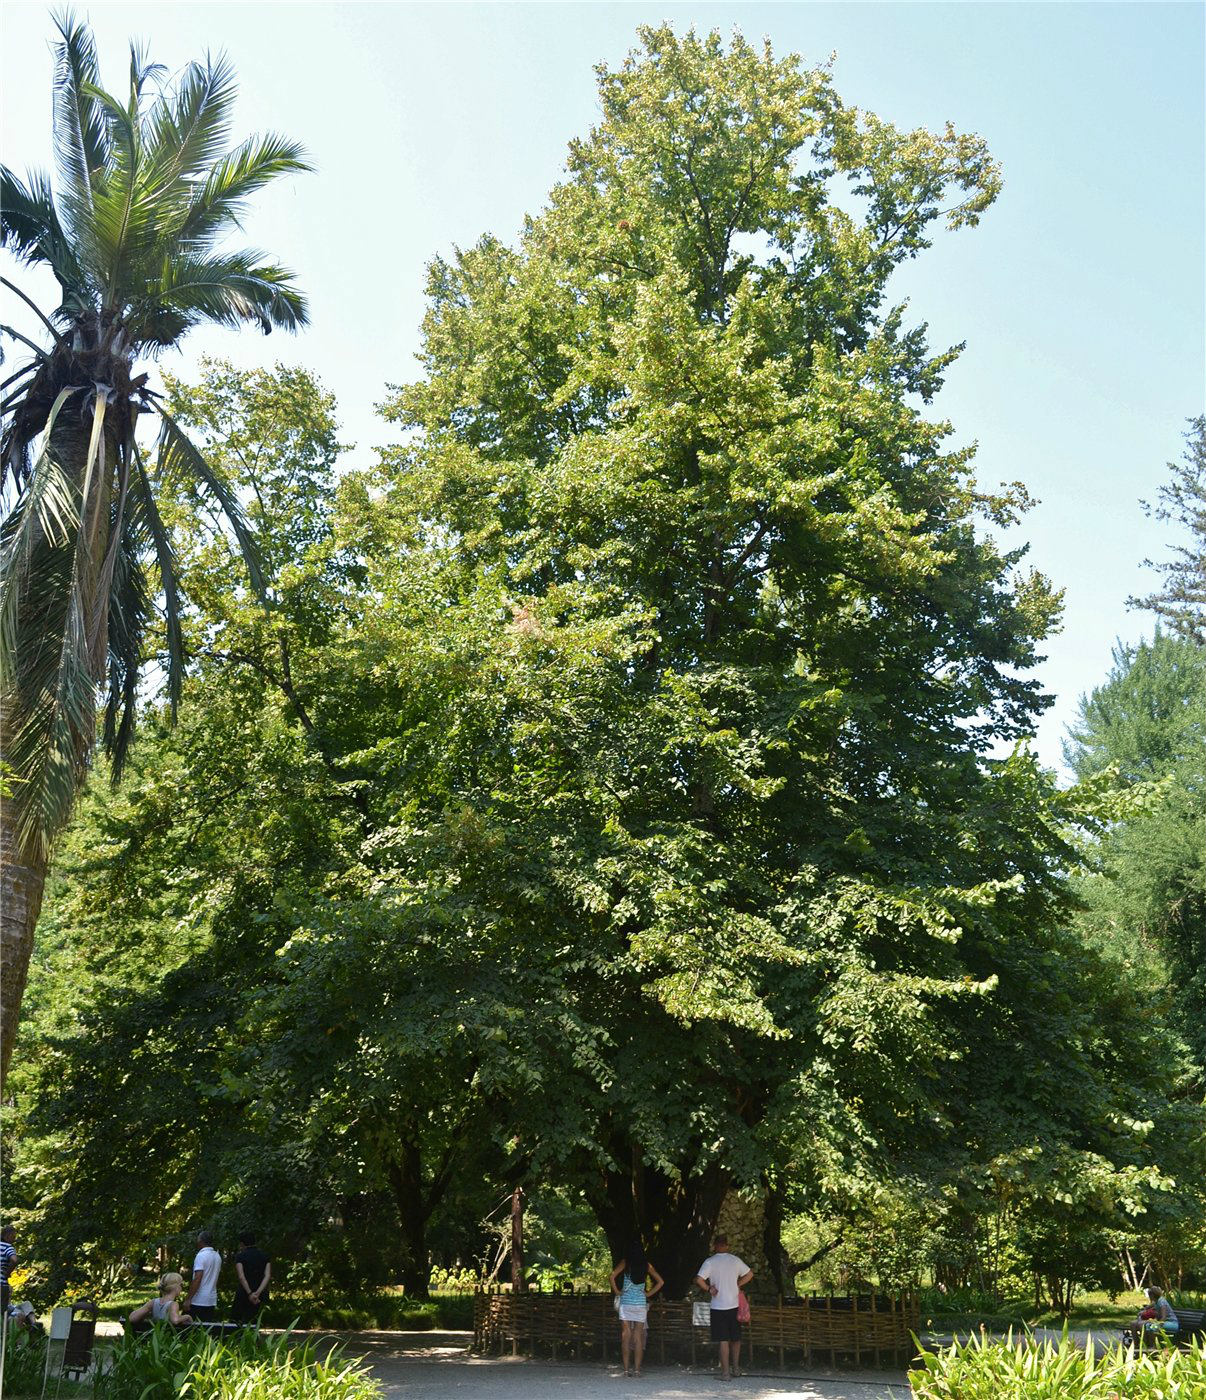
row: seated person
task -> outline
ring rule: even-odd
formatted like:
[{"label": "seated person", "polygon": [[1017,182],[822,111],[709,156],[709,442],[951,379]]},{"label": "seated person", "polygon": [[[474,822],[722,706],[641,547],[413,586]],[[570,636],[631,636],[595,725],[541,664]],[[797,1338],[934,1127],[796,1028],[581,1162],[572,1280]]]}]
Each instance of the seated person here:
[{"label": "seated person", "polygon": [[1180,1324],[1175,1312],[1159,1287],[1152,1287],[1144,1290],[1149,1303],[1148,1307],[1143,1309],[1136,1321],[1128,1326],[1127,1332],[1138,1333],[1142,1331],[1157,1332],[1175,1336],[1179,1332]]},{"label": "seated person", "polygon": [[12,1303],[8,1309],[8,1317],[13,1324],[25,1330],[30,1336],[43,1334],[44,1329],[37,1318],[32,1304],[26,1301]]},{"label": "seated person", "polygon": [[184,1287],[184,1280],[178,1272],[168,1272],[161,1277],[158,1297],[135,1309],[129,1314],[128,1323],[133,1329],[146,1322],[164,1321],[176,1326],[189,1325],[192,1319],[181,1313],[178,1304],[178,1299]]}]

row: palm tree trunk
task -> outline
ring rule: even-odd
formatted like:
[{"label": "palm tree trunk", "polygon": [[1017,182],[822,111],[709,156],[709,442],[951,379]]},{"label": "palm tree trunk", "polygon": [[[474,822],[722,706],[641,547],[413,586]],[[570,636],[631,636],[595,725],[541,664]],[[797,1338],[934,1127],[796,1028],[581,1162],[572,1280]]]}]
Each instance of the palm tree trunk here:
[{"label": "palm tree trunk", "polygon": [[3,1088],[17,1035],[21,1003],[29,969],[36,926],[42,902],[47,865],[46,857],[22,850],[16,831],[16,806],[11,800],[0,798],[0,1092]]}]

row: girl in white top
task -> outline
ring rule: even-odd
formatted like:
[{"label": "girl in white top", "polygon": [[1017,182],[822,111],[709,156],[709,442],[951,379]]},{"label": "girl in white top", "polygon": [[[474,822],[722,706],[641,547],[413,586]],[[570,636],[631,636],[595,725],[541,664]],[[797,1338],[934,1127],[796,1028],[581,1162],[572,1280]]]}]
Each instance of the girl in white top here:
[{"label": "girl in white top", "polygon": [[180,1313],[177,1300],[185,1285],[182,1276],[176,1272],[168,1272],[161,1277],[158,1297],[135,1309],[129,1315],[128,1321],[131,1326],[136,1326],[145,1321],[165,1321],[177,1326],[187,1324],[192,1320]]}]

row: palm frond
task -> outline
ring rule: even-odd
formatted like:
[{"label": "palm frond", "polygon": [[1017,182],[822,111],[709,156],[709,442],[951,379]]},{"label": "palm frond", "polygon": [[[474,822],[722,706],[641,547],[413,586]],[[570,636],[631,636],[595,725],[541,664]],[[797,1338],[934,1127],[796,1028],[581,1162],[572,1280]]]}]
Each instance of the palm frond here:
[{"label": "palm frond", "polygon": [[259,551],[241,505],[229,483],[213,469],[172,416],[164,409],[157,407],[161,420],[157,474],[167,479],[190,480],[194,486],[213,497],[230,524],[237,541],[248,572],[250,585],[257,597],[264,597],[264,584]]},{"label": "palm frond", "polygon": [[263,254],[250,250],[240,253],[202,257],[183,255],[164,260],[157,289],[146,299],[147,310],[168,309],[187,319],[190,325],[209,322],[235,327],[248,323],[256,324],[267,334],[274,326],[294,331],[308,322],[307,302],[294,283],[292,272],[278,265],[258,263]]},{"label": "palm frond", "polygon": [[3,333],[20,342],[33,351],[36,356],[42,361],[46,361],[49,357],[46,353],[37,343],[7,324],[0,323],[0,333]]},{"label": "palm frond", "polygon": [[[95,86],[89,90],[102,109],[109,128],[112,152],[109,177],[104,187],[96,192],[89,224],[89,234],[96,256],[97,270],[105,284],[106,301],[116,310],[116,294],[124,281],[123,274],[132,260],[129,242],[140,193],[140,155],[141,135],[136,113],[133,117],[112,95]],[[147,221],[149,210],[144,212],[143,223]]]},{"label": "palm frond", "polygon": [[313,168],[304,147],[275,133],[266,133],[246,140],[216,163],[201,188],[196,193],[178,231],[179,238],[186,243],[202,244],[228,224],[238,225],[247,198],[283,174],[308,172]]},{"label": "palm frond", "polygon": [[[0,683],[6,704],[9,739],[6,759],[16,776],[14,801],[20,839],[45,853],[67,817],[88,759],[95,722],[96,675],[87,643],[87,587],[81,570],[80,519],[76,490],[45,445],[39,454],[16,519],[7,521],[0,609]],[[46,510],[51,494],[57,494],[53,512]],[[50,531],[37,521],[58,525]]]},{"label": "palm frond", "polygon": [[166,77],[168,72],[166,65],[149,61],[145,44],[140,41],[130,41],[129,95],[128,112],[131,120],[137,120],[140,109],[142,96],[146,84]]},{"label": "palm frond", "polygon": [[132,483],[131,506],[135,518],[144,524],[153,549],[164,601],[167,692],[172,715],[176,714],[184,672],[185,654],[181,621],[181,602],[175,556],[170,537],[158,510],[153,491],[140,453],[134,449],[135,478]]},{"label": "palm frond", "polygon": [[55,263],[55,251],[66,246],[49,182],[42,172],[32,172],[28,177],[28,184],[21,181],[8,167],[0,166],[0,245],[9,249],[22,261],[29,263],[40,261]]},{"label": "palm frond", "polygon": [[149,113],[145,125],[145,143],[150,182],[157,188],[208,169],[220,156],[229,138],[231,110],[236,89],[233,68],[223,56],[204,64],[192,63],[188,65],[171,94],[163,93]]},{"label": "palm frond", "polygon": [[24,601],[28,624],[20,629],[30,635],[22,648],[16,684],[6,695],[15,724],[6,757],[19,780],[16,789],[17,825],[22,842],[46,852],[68,817],[88,760],[95,724],[96,683],[88,652],[83,589],[77,566],[79,553],[69,546],[43,551]]},{"label": "palm frond", "polygon": [[78,528],[79,515],[75,487],[51,453],[50,442],[56,420],[74,390],[63,390],[57,397],[49,417],[41,446],[22,490],[0,529],[0,689],[7,691],[16,683],[20,666],[22,645],[20,612],[34,572],[34,560],[40,546],[45,545],[55,550],[65,548],[73,530]]},{"label": "palm frond", "polygon": [[119,783],[134,733],[145,637],[152,612],[150,593],[142,560],[144,543],[136,501],[137,481],[132,484],[130,508],[125,517],[109,601],[109,632],[108,641],[109,675],[102,733],[104,748],[110,760],[113,784]]},{"label": "palm frond", "polygon": [[62,337],[48,317],[41,310],[33,300],[7,278],[0,277],[0,284],[25,303],[42,322],[55,341],[60,341]]},{"label": "palm frond", "polygon": [[55,46],[54,111],[53,136],[56,157],[64,182],[75,201],[86,207],[91,207],[94,185],[107,168],[109,160],[108,134],[104,117],[94,96],[90,94],[99,80],[97,56],[91,31],[67,10],[54,17],[62,41]]},{"label": "palm frond", "polygon": [[89,622],[88,647],[95,658],[101,656],[108,639],[100,634],[102,627],[109,629],[107,613],[121,552],[127,543],[126,517],[131,473],[132,443],[126,443],[118,456],[118,485],[117,496],[108,525],[108,542],[98,576],[96,591],[97,605]]}]

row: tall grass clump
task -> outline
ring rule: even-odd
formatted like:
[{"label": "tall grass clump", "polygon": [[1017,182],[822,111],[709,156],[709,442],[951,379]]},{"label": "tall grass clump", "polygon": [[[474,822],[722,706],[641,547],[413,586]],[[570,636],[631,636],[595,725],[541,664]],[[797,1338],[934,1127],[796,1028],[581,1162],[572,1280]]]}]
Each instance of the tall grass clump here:
[{"label": "tall grass clump", "polygon": [[4,1374],[4,1395],[38,1394],[41,1390],[46,1356],[47,1341],[44,1334],[36,1334],[26,1337],[21,1335],[17,1327],[10,1327],[5,1355]]},{"label": "tall grass clump", "polygon": [[1155,1351],[1139,1354],[1117,1343],[1099,1357],[1091,1344],[1081,1347],[1065,1335],[1059,1343],[1039,1342],[1030,1336],[1015,1339],[1011,1333],[1004,1341],[979,1337],[932,1352],[922,1351],[909,1377],[915,1400],[1206,1400],[1206,1341],[1199,1341],[1189,1350],[1177,1350],[1165,1344]]},{"label": "tall grass clump", "polygon": [[158,1324],[145,1334],[124,1336],[113,1349],[109,1364],[94,1382],[94,1400],[380,1400],[382,1390],[362,1363],[347,1358],[339,1347],[331,1347],[321,1357],[314,1341],[296,1342],[289,1333],[268,1339],[250,1329],[226,1341],[209,1337],[202,1328],[178,1330]]}]

